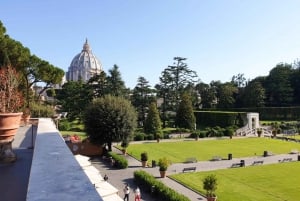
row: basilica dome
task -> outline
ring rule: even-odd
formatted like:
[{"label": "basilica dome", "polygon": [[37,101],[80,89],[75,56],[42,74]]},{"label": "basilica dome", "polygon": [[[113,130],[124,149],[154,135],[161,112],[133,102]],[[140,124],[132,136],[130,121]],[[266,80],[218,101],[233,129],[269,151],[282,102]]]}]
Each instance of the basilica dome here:
[{"label": "basilica dome", "polygon": [[100,61],[92,52],[87,40],[86,40],[83,46],[81,53],[77,54],[73,59],[68,69],[68,72],[66,73],[66,77],[68,81],[77,81],[81,79],[82,81],[86,82],[92,77],[96,74],[100,74],[103,71],[101,62]]}]

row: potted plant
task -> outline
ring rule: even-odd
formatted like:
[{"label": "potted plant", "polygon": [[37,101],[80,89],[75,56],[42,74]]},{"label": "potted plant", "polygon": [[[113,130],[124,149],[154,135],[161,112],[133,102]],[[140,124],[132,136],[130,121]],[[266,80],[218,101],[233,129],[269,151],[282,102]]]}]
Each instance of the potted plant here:
[{"label": "potted plant", "polygon": [[146,165],[148,160],[148,156],[147,152],[142,152],[141,155],[142,167],[146,167]]},{"label": "potted plant", "polygon": [[164,178],[166,176],[166,172],[170,164],[170,161],[165,157],[161,158],[160,158],[158,162],[159,169],[161,177]]},{"label": "potted plant", "polygon": [[257,128],[257,132],[259,138],[260,136],[261,138],[262,130],[261,128]]},{"label": "potted plant", "polygon": [[127,146],[128,148],[129,144],[128,140],[123,140],[121,144],[122,149],[123,147],[122,151],[125,156],[127,152]]},{"label": "potted plant", "polygon": [[11,145],[18,128],[19,129],[22,112],[18,112],[23,105],[23,99],[24,101],[23,95],[19,90],[19,79],[20,81],[19,75],[15,69],[9,65],[8,66],[4,66],[0,68],[0,161],[5,162],[14,162],[16,159],[16,155],[13,153]]},{"label": "potted plant", "polygon": [[204,190],[206,190],[207,201],[215,201],[217,200],[217,196],[216,196],[215,192],[217,188],[217,179],[215,175],[211,174],[209,175],[208,175],[204,178],[203,182],[203,186]]}]

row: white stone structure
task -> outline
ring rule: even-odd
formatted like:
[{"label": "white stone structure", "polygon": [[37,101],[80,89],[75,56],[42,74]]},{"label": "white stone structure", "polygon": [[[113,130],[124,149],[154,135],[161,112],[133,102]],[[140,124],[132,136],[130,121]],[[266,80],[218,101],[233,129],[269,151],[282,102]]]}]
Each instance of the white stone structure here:
[{"label": "white stone structure", "polygon": [[77,81],[81,79],[84,82],[86,82],[92,77],[96,74],[100,74],[103,71],[101,62],[100,61],[92,52],[87,40],[87,38],[85,43],[84,43],[82,51],[74,57],[68,69],[68,73],[67,71],[66,76],[67,81]]}]

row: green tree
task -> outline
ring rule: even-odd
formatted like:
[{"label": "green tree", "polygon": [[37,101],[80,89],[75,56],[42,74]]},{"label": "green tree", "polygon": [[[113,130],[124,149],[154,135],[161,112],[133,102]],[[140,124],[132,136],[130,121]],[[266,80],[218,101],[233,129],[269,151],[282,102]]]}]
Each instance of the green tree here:
[{"label": "green tree", "polygon": [[88,88],[86,84],[84,84],[82,80],[78,80],[80,81],[70,81],[64,84],[60,90],[57,90],[57,99],[62,108],[60,109],[63,111],[68,112],[68,118],[72,120],[78,118],[82,120],[83,113],[85,109],[90,103],[92,100],[92,91]]},{"label": "green tree", "polygon": [[93,97],[96,98],[103,97],[105,95],[109,94],[108,84],[107,77],[106,73],[103,71],[99,74],[97,74],[90,78],[90,79],[87,84],[91,87],[91,89],[93,92]]},{"label": "green tree", "polygon": [[110,94],[114,96],[119,96],[128,97],[129,93],[129,91],[126,87],[124,82],[122,79],[121,74],[117,65],[114,65],[112,69],[109,70],[109,74],[107,77],[107,83],[108,89]]},{"label": "green tree", "polygon": [[268,106],[290,106],[293,102],[293,98],[294,92],[292,86],[291,77],[293,72],[292,67],[290,64],[285,64],[281,63],[276,65],[270,72],[266,79],[266,86],[265,84],[267,102]]},{"label": "green tree", "polygon": [[177,111],[180,100],[180,97],[184,90],[187,86],[196,82],[198,78],[197,74],[196,72],[189,69],[188,65],[184,62],[187,58],[178,57],[174,57],[175,63],[176,64],[172,66],[168,66],[165,70],[170,73],[169,74],[171,77],[171,83],[169,83],[169,85],[171,93],[169,93],[171,97],[170,98],[172,101],[174,106],[175,106],[174,110]]},{"label": "green tree", "polygon": [[204,108],[213,108],[215,104],[216,97],[215,92],[212,87],[208,84],[202,83],[198,83],[195,88],[198,93],[200,97],[201,102],[200,103],[203,109]]},{"label": "green tree", "polygon": [[184,93],[181,98],[181,101],[179,105],[178,109],[176,113],[176,118],[175,122],[176,126],[180,128],[184,128],[192,130],[195,129],[196,119],[194,115],[193,107],[192,104],[191,97],[188,93]]},{"label": "green tree", "polygon": [[235,95],[238,91],[237,87],[233,84],[228,82],[229,83],[226,83],[222,84],[218,90],[218,108],[233,108],[235,104],[235,100],[234,97]]},{"label": "green tree", "polygon": [[152,102],[149,106],[149,111],[145,121],[144,129],[145,133],[149,134],[153,134],[156,135],[161,133],[161,121],[157,107],[155,102]]},{"label": "green tree", "polygon": [[145,117],[147,112],[148,112],[148,107],[151,102],[155,100],[155,98],[153,94],[154,90],[150,88],[149,82],[143,77],[139,77],[137,81],[137,84],[133,90],[133,92],[131,97],[132,105],[136,107],[138,114],[138,122],[140,122],[140,125],[143,125],[145,121]]},{"label": "green tree", "polygon": [[136,112],[134,108],[129,101],[121,97],[107,95],[100,98],[95,99],[86,109],[84,114],[84,121],[85,129],[92,143],[98,144],[100,145],[107,144],[110,151],[112,142],[116,142],[123,141],[130,139],[133,133],[136,128],[137,117]]},{"label": "green tree", "polygon": [[242,99],[243,107],[263,107],[265,104],[264,99],[265,101],[265,90],[262,85],[263,84],[255,79],[251,81],[250,81],[245,88],[245,89],[242,95],[241,94]]}]

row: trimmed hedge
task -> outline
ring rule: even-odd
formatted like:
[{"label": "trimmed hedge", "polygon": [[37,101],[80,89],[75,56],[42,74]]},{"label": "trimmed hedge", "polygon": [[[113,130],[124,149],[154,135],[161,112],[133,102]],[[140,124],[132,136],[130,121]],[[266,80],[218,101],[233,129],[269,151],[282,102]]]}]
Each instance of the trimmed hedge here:
[{"label": "trimmed hedge", "polygon": [[195,114],[197,127],[202,127],[200,126],[209,127],[213,127],[217,126],[222,127],[227,127],[237,125],[235,126],[242,127],[244,124],[244,120],[242,120],[246,118],[246,113],[244,112],[233,112],[215,111],[196,111]]},{"label": "trimmed hedge", "polygon": [[153,176],[146,172],[142,170],[138,170],[134,172],[134,178],[137,185],[141,188],[147,190],[154,196],[160,200],[167,201],[190,201],[190,199],[174,190],[168,187],[161,182],[157,180]]},{"label": "trimmed hedge", "polygon": [[108,157],[113,157],[111,158],[115,161],[114,166],[121,169],[126,169],[128,167],[128,163],[127,159],[122,156],[112,152],[108,152]]},{"label": "trimmed hedge", "polygon": [[[266,120],[283,121],[300,120],[300,107],[298,106],[294,106],[296,107],[269,107],[249,108],[238,108],[224,109],[221,110],[225,111],[246,112],[255,112],[259,113],[260,119],[261,120]],[[203,109],[203,111],[216,111],[213,109]]]}]

